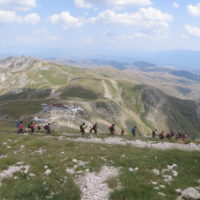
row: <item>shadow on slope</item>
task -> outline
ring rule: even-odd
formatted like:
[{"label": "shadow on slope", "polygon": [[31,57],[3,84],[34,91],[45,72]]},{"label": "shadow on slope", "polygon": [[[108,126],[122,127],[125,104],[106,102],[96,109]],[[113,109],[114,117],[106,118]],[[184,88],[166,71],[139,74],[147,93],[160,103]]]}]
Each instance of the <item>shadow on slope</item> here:
[{"label": "shadow on slope", "polygon": [[0,101],[10,100],[23,99],[29,99],[38,98],[40,99],[49,97],[51,93],[52,89],[36,89],[24,88],[20,88],[22,89],[18,89],[14,91],[9,92],[0,96]]},{"label": "shadow on slope", "polygon": [[140,86],[143,90],[142,94],[141,99],[144,105],[145,110],[145,114],[147,115],[158,108],[158,115],[164,115],[166,120],[166,123],[169,129],[172,129],[177,132],[183,132],[187,134],[192,137],[199,136],[200,134],[200,126],[199,122],[200,118],[200,104],[197,102],[190,100],[183,100],[164,94],[163,92],[156,88],[144,86]]}]

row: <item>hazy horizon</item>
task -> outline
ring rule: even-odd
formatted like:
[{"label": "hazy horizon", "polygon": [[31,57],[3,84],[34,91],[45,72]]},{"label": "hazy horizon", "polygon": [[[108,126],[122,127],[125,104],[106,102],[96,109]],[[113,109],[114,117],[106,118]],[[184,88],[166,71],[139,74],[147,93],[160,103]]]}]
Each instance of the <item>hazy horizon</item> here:
[{"label": "hazy horizon", "polygon": [[53,1],[41,0],[0,0],[0,25],[1,33],[0,44],[1,42],[0,53],[1,57],[5,55],[23,55],[41,57],[71,57],[80,58],[106,56],[113,58],[118,57],[129,57],[137,59],[142,58],[147,59],[149,55],[156,54],[163,51],[189,49],[195,51],[200,51],[200,27],[199,23],[200,15],[200,0],[194,0],[191,4],[186,0],[165,1],[165,3],[158,0],[104,0],[100,1],[94,0],[70,0],[67,2],[63,0]]}]

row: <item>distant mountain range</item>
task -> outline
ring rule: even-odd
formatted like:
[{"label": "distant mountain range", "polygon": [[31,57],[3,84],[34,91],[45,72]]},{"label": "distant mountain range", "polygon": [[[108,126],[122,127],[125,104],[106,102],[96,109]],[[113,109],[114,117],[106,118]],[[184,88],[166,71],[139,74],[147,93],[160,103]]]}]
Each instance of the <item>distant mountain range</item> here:
[{"label": "distant mountain range", "polygon": [[193,69],[200,70],[200,51],[186,50],[167,50],[169,51],[164,51],[157,53],[153,54],[146,59],[150,60],[150,61],[160,65],[169,65],[174,66],[180,69],[195,70]]},{"label": "distant mountain range", "polygon": [[[89,61],[103,61],[101,60],[108,61],[113,61],[112,65],[114,65],[118,68],[123,66],[118,66],[118,62],[125,63],[129,63],[134,64],[135,61],[137,66],[138,65],[142,65],[145,63],[151,63],[157,66],[172,66],[177,68],[180,70],[199,70],[200,72],[200,51],[188,50],[167,50],[165,51],[161,51],[154,53],[149,53],[139,52],[141,53],[133,52],[128,54],[130,55],[123,55],[123,52],[120,56],[112,55],[107,55],[107,54],[99,56],[97,55],[90,56],[86,59],[79,58],[75,56],[69,58],[68,55],[63,52],[62,53],[57,51],[49,53],[37,53],[33,52],[28,54],[35,57],[44,58],[51,58],[47,60],[53,60],[65,63],[69,61],[69,60],[73,62],[74,60],[79,62],[84,60],[84,64],[86,60]],[[21,56],[17,53],[0,53],[0,59],[2,56],[2,58],[10,55],[17,56]],[[61,59],[56,59],[60,56],[64,57]],[[144,63],[136,63],[139,61],[144,61]],[[48,57],[51,55],[55,55],[55,57]],[[117,61],[117,63],[114,62]]]},{"label": "distant mountain range", "polygon": [[77,60],[67,59],[61,58],[63,59],[54,58],[50,58],[46,60],[48,60],[62,64],[70,65],[75,67],[86,68],[90,68],[104,66],[108,66],[113,67],[117,69],[124,70],[133,69],[137,69],[144,72],[168,72],[168,73],[179,77],[186,78],[193,81],[199,81],[200,83],[200,73],[196,73],[198,72],[194,70],[187,71],[189,70],[180,70],[174,67],[170,66],[158,65],[154,64],[144,61],[136,61],[122,62],[114,60],[99,60],[95,59],[89,60]]}]

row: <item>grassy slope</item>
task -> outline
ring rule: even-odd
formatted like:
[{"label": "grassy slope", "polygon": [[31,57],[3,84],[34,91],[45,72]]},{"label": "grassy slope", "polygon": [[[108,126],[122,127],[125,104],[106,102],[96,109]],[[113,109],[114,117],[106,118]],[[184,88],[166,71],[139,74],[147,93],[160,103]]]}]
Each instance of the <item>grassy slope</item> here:
[{"label": "grassy slope", "polygon": [[172,129],[177,132],[184,132],[189,135],[193,137],[200,135],[200,130],[199,123],[195,123],[199,120],[199,116],[200,117],[198,113],[199,107],[199,103],[198,103],[194,101],[187,100],[183,100],[167,95],[159,90],[155,88],[152,88],[148,86],[142,86],[139,89],[142,96],[141,100],[145,108],[145,114],[147,117],[148,113],[153,113],[154,109],[158,111],[154,113],[155,117],[161,117],[159,118],[165,117],[165,121],[166,125],[162,128],[167,128],[168,127]]},{"label": "grassy slope", "polygon": [[[21,116],[25,114],[24,110],[29,114],[35,114],[39,109],[35,110],[35,106],[25,109],[23,108],[25,107],[21,101],[17,102],[16,99],[29,99],[30,105],[34,105],[39,97],[41,102],[52,93],[57,92],[61,92],[61,100],[68,100],[78,98],[80,102],[85,101],[91,101],[89,102],[100,101],[106,104],[114,102],[116,105],[118,119],[116,119],[120,126],[129,128],[134,125],[137,124],[141,133],[145,134],[150,133],[152,128],[167,129],[172,128],[177,131],[182,131],[186,132],[190,135],[198,135],[200,127],[197,125],[198,117],[194,118],[194,111],[193,102],[186,102],[163,95],[162,94],[162,99],[166,102],[159,107],[159,112],[153,114],[155,107],[144,109],[146,101],[142,96],[145,90],[151,90],[151,87],[136,87],[136,83],[121,79],[126,75],[118,73],[121,71],[110,68],[101,69],[99,73],[94,70],[86,70],[74,68],[47,62],[38,62],[21,72],[14,72],[12,77],[1,87],[6,89],[9,84],[10,90],[19,88],[23,81],[24,83],[25,90],[18,94],[12,94],[8,93],[0,97],[0,100],[4,103],[11,99],[16,100],[4,108],[0,107],[0,113],[8,114],[12,117],[20,117],[17,113],[21,110]],[[160,122],[157,124],[147,117],[149,113],[154,117],[154,121]],[[105,118],[99,111],[94,110],[94,116],[98,112],[101,119]],[[173,111],[169,114],[165,105]],[[22,82],[21,77],[23,74],[27,76]],[[111,119],[113,114],[112,113],[105,117]],[[16,80],[16,84],[10,84],[11,80]],[[192,107],[192,113],[190,108],[190,107]]]},{"label": "grassy slope", "polygon": [[[25,100],[21,100],[7,101],[4,105],[0,107],[0,114],[2,115],[6,114],[10,116],[9,120],[10,119],[19,119],[20,117],[34,114],[40,111],[41,109],[41,104],[44,103],[44,101],[45,100],[37,99],[33,100],[29,100],[23,99]],[[45,102],[47,102],[49,102],[46,100]]]},{"label": "grassy slope", "polygon": [[[199,152],[188,152],[172,150],[168,151],[161,151],[150,149],[139,149],[128,146],[89,144],[79,143],[63,140],[58,140],[54,138],[46,138],[42,136],[24,136],[0,134],[0,153],[9,157],[1,159],[0,166],[0,171],[6,169],[10,166],[22,161],[26,165],[31,165],[29,173],[34,173],[36,177],[31,177],[27,174],[15,173],[18,179],[9,178],[2,181],[3,185],[0,192],[0,199],[18,200],[47,199],[53,191],[54,195],[52,199],[59,199],[76,200],[80,199],[80,192],[79,188],[75,183],[75,176],[66,173],[65,169],[74,166],[72,159],[76,158],[77,160],[88,161],[85,168],[81,167],[76,170],[84,170],[87,168],[91,171],[99,171],[102,166],[109,165],[117,167],[121,167],[119,178],[121,185],[120,189],[115,188],[116,184],[116,179],[108,180],[109,185],[115,190],[111,194],[110,199],[115,200],[134,200],[132,199],[142,200],[146,199],[153,200],[159,200],[162,198],[158,195],[158,191],[154,190],[150,181],[156,181],[160,184],[164,184],[167,188],[160,190],[166,194],[166,199],[173,200],[179,195],[174,190],[178,188],[183,189],[190,186],[197,186],[196,180],[200,178],[199,166],[200,164],[200,157]],[[175,162],[178,166],[177,170],[179,174],[171,184],[164,183],[162,178],[153,174],[150,170],[154,168],[162,169]],[[46,177],[44,166],[47,165],[52,170],[52,174]],[[139,167],[139,172],[131,172],[127,169],[131,167]],[[40,155],[35,151],[41,148],[47,151]],[[21,145],[25,145],[21,152],[13,153],[15,151],[21,149]],[[121,154],[125,154],[125,158],[121,158]],[[106,161],[102,160],[101,156],[107,159]],[[8,144],[11,148],[7,148]],[[64,151],[64,154],[59,153]],[[3,144],[5,141],[7,145]]]}]

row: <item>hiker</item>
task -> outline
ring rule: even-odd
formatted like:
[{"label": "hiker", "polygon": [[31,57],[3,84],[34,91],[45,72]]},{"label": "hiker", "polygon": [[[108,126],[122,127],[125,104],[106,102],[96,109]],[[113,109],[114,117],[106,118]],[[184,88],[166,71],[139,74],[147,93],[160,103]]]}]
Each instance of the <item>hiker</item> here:
[{"label": "hiker", "polygon": [[80,131],[82,135],[85,134],[85,130],[87,127],[85,123],[83,122],[80,126]]},{"label": "hiker", "polygon": [[89,132],[90,133],[92,133],[93,129],[92,125],[91,127],[90,125]]},{"label": "hiker", "polygon": [[166,136],[167,139],[170,139],[171,138],[171,134],[169,133],[167,133]]},{"label": "hiker", "polygon": [[156,129],[152,131],[152,138],[155,138],[157,134],[157,129]]},{"label": "hiker", "polygon": [[115,124],[113,124],[109,127],[110,135],[114,135],[115,131]]},{"label": "hiker", "polygon": [[174,133],[172,129],[171,128],[170,133],[171,137],[174,137],[175,134]]},{"label": "hiker", "polygon": [[17,122],[16,125],[17,132],[18,134],[18,129],[20,122]]},{"label": "hiker", "polygon": [[170,139],[171,138],[174,136],[174,133],[171,128],[170,132],[166,135],[166,138]]},{"label": "hiker", "polygon": [[124,128],[123,130],[122,128],[120,132],[121,136],[123,136],[125,131],[124,132]]},{"label": "hiker", "polygon": [[90,128],[89,134],[90,132],[91,134],[93,130],[96,135],[97,133],[97,123],[96,123],[91,127]]},{"label": "hiker", "polygon": [[160,140],[161,139],[164,139],[165,137],[165,132],[163,130],[159,135]]},{"label": "hiker", "polygon": [[32,121],[29,126],[31,130],[31,133],[34,133],[35,129],[35,123]]},{"label": "hiker", "polygon": [[18,125],[18,134],[21,134],[19,133],[23,134],[24,132],[23,122],[21,120],[20,123]]},{"label": "hiker", "polygon": [[131,127],[131,132],[133,136],[136,136],[136,131],[137,127],[136,126],[132,128]]},{"label": "hiker", "polygon": [[39,124],[37,127],[38,132],[39,131],[40,132],[42,128]]},{"label": "hiker", "polygon": [[179,132],[176,137],[177,141],[178,140],[182,138],[182,134]]},{"label": "hiker", "polygon": [[183,133],[182,136],[182,140],[185,140],[187,138],[187,134]]},{"label": "hiker", "polygon": [[178,133],[178,137],[177,135],[176,139],[181,140],[185,140],[187,137],[187,135],[183,133]]},{"label": "hiker", "polygon": [[44,128],[47,132],[45,133],[50,134],[51,134],[51,129],[50,125],[51,125],[49,122],[48,124],[44,126]]}]

